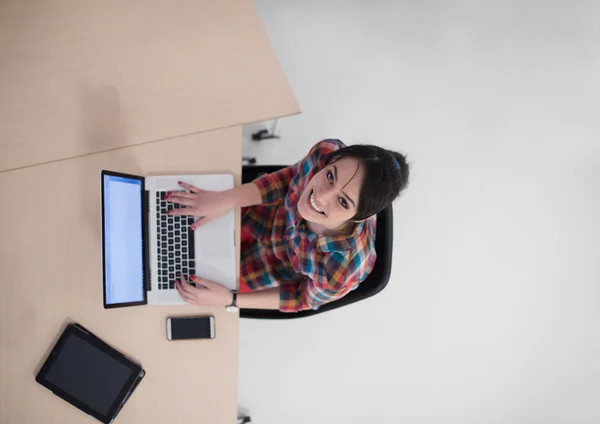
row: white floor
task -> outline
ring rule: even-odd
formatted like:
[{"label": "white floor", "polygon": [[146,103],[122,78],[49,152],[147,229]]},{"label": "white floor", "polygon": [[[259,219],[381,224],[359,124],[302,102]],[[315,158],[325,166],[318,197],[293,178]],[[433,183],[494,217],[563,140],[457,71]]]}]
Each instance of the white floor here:
[{"label": "white floor", "polygon": [[588,1],[444,1],[256,0],[256,4],[303,113],[281,122],[282,140],[245,144],[245,152],[258,157],[260,163],[292,163],[300,159],[318,139],[335,136],[349,143],[372,143],[406,152],[413,165],[411,186],[395,205],[394,265],[389,288],[371,300],[310,319],[286,322],[241,322],[240,404],[251,409],[254,424],[409,423],[455,424],[600,423],[600,359],[600,79],[600,3]]}]

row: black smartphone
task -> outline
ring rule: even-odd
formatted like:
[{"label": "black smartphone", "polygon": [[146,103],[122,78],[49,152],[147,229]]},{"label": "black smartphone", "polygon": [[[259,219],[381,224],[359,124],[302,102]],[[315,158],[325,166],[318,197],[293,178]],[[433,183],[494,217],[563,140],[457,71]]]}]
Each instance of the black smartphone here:
[{"label": "black smartphone", "polygon": [[215,321],[213,316],[204,316],[202,317],[187,317],[167,318],[167,340],[173,340],[200,339],[215,339]]}]

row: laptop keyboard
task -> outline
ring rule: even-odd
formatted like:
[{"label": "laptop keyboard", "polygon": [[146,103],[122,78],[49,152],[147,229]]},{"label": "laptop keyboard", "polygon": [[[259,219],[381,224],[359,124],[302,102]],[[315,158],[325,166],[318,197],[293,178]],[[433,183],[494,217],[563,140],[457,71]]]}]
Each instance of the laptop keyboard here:
[{"label": "laptop keyboard", "polygon": [[189,227],[195,222],[196,218],[189,216],[174,216],[165,214],[167,211],[175,209],[185,208],[185,206],[168,202],[163,199],[165,192],[156,192],[157,236],[158,278],[158,288],[162,290],[175,289],[175,281],[182,273],[189,280],[189,275],[195,275],[195,256],[193,232],[189,231]]}]

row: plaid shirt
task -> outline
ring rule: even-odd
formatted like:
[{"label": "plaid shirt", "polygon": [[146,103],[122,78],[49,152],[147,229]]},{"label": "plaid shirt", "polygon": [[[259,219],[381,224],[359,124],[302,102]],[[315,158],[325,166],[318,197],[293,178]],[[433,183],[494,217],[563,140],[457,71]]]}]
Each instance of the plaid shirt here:
[{"label": "plaid shirt", "polygon": [[297,209],[298,201],[305,187],[312,177],[324,167],[326,155],[345,146],[340,140],[325,140],[316,144],[305,158],[297,164],[270,174],[265,174],[254,180],[262,196],[262,204],[244,208],[242,212],[242,226],[256,241],[242,251],[240,277],[253,291],[280,286],[280,310],[284,312],[295,312],[307,309],[317,309],[320,305],[341,298],[363,281],[372,270],[376,257],[374,245],[376,226],[376,216],[357,224],[352,234],[336,236],[319,236],[308,229]]}]

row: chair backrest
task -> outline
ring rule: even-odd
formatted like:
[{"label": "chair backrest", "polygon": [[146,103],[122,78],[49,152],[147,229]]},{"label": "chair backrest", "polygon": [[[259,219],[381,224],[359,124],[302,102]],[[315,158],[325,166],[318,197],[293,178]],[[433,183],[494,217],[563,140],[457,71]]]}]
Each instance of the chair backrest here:
[{"label": "chair backrest", "polygon": [[[393,238],[393,219],[392,206],[390,205],[377,214],[377,225],[375,247],[377,258],[373,269],[366,279],[355,289],[342,298],[321,306],[318,310],[307,310],[294,313],[285,313],[274,310],[246,309],[240,310],[240,316],[244,318],[265,319],[292,319],[306,317],[318,314],[345,306],[373,296],[383,290],[389,281],[391,271]],[[274,172],[284,167],[280,165],[268,165],[264,166],[243,166],[242,182],[246,183],[252,181],[261,174]]]}]

